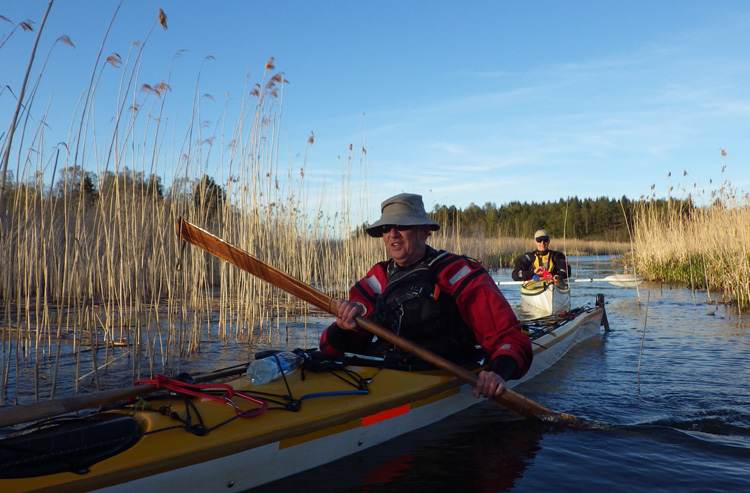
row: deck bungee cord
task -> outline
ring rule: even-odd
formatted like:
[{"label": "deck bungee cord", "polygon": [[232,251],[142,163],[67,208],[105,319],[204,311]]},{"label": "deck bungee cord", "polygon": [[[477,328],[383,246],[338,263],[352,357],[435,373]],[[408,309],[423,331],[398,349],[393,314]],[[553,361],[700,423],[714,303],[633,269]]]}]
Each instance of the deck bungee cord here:
[{"label": "deck bungee cord", "polygon": [[[330,391],[305,394],[295,399],[285,373],[280,373],[288,393],[284,395],[270,393],[248,389],[243,390],[244,393],[260,396],[270,402],[277,404],[282,407],[269,408],[269,410],[286,410],[296,412],[300,410],[302,401],[314,398],[350,395],[364,395],[369,394],[368,384],[374,379],[362,377],[355,372],[344,367],[348,364],[345,359],[330,357],[317,350],[309,350],[295,349],[294,352],[304,358],[300,368],[300,379],[305,382],[305,372],[310,371],[316,373],[327,372],[353,387],[355,390]],[[276,357],[275,351],[271,351],[266,357]]]},{"label": "deck bungee cord", "polygon": [[[553,333],[562,326],[567,323],[586,313],[591,312],[599,307],[599,302],[603,303],[603,298],[597,301],[596,307],[579,307],[557,314],[530,320],[522,321],[522,330],[528,333],[532,344],[546,349],[546,347],[538,342],[538,339],[548,334]],[[606,319],[606,313],[603,311],[603,320],[602,325],[605,325],[605,331],[609,329]]]},{"label": "deck bungee cord", "polygon": [[[159,388],[184,395],[210,399],[230,405],[236,413],[242,417],[251,417],[260,414],[266,410],[268,406],[266,402],[260,400],[241,392],[237,392],[234,388],[226,384],[198,384],[187,380],[193,380],[188,374],[181,374],[185,380],[175,378],[171,379],[162,375],[156,375],[155,379],[149,380],[136,380],[133,385],[153,385]],[[235,396],[248,400],[261,406],[260,408],[248,411],[242,411],[230,400]],[[221,398],[208,391],[223,390]]]},{"label": "deck bungee cord", "polygon": [[568,321],[573,320],[583,312],[592,310],[588,308],[579,307],[563,313],[535,319],[522,322],[522,328],[527,331],[532,339],[540,337],[555,330]]}]

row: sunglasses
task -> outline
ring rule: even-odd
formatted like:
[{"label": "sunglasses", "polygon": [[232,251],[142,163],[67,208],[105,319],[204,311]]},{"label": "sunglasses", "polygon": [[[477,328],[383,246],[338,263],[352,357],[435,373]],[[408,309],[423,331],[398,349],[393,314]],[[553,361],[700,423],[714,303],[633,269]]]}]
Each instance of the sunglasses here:
[{"label": "sunglasses", "polygon": [[541,238],[536,238],[535,241],[539,243],[545,242],[549,243],[550,240],[549,237],[539,237]]},{"label": "sunglasses", "polygon": [[383,234],[387,234],[388,233],[394,228],[398,230],[399,231],[405,231],[409,230],[414,226],[410,225],[401,225],[385,224],[387,225],[378,226],[377,231]]}]

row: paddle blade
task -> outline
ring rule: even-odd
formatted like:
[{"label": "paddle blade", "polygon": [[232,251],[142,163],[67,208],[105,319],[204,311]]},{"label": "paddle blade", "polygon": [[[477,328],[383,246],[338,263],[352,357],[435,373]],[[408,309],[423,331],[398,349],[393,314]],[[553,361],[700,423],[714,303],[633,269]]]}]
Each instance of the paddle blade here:
[{"label": "paddle blade", "polygon": [[183,240],[269,283],[335,316],[337,315],[334,300],[312,287],[265,263],[253,256],[228,243],[222,239],[180,218],[177,222],[176,227],[177,235]]},{"label": "paddle blade", "polygon": [[571,281],[578,283],[601,282],[607,282],[616,286],[623,287],[638,287],[645,279],[641,276],[632,274],[617,274],[598,279],[588,278],[590,279],[582,278],[578,278]]},{"label": "paddle blade", "polygon": [[607,276],[604,280],[616,286],[623,287],[636,287],[640,285],[644,280],[642,276],[631,274],[617,274],[615,275]]}]

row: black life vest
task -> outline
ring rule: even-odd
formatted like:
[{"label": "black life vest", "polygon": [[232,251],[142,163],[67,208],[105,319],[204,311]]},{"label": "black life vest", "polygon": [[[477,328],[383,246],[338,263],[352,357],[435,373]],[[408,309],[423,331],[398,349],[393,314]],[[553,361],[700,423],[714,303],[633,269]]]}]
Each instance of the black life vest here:
[{"label": "black life vest", "polygon": [[[407,269],[399,269],[392,260],[388,266],[389,278],[383,293],[378,295],[372,317],[379,324],[439,355],[457,362],[464,362],[468,359],[474,359],[478,353],[476,349],[476,340],[472,331],[461,317],[455,302],[447,293],[441,293],[436,281],[444,267],[451,262],[438,262],[446,258],[447,252],[431,249],[421,261]],[[367,353],[386,357],[395,355],[413,368],[420,367],[419,363],[407,353],[398,350],[388,342],[379,339]],[[456,260],[461,257],[453,256]]]}]

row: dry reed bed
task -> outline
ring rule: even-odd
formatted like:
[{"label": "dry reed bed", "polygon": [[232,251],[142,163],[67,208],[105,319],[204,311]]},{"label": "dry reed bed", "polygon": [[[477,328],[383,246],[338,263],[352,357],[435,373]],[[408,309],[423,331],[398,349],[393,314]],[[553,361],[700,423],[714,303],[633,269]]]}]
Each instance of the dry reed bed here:
[{"label": "dry reed bed", "polygon": [[646,203],[636,214],[634,229],[634,253],[632,260],[639,272],[647,278],[667,283],[675,283],[707,290],[709,294],[718,293],[722,302],[737,304],[740,311],[750,307],[750,253],[747,248],[750,243],[750,202],[747,195],[739,196],[726,184],[719,191],[718,197],[711,206],[692,209],[688,213],[678,201],[670,201],[667,211],[661,211]]},{"label": "dry reed bed", "polygon": [[[196,94],[188,121],[176,126],[164,117],[171,79],[155,84],[139,83],[141,57],[149,38],[133,45],[126,59],[113,55],[98,63],[78,114],[72,115],[68,142],[54,147],[51,158],[44,144],[47,129],[42,118],[36,129],[15,126],[15,143],[9,168],[15,171],[16,183],[4,190],[0,207],[0,248],[5,253],[0,259],[0,341],[0,403],[18,403],[21,376],[32,374],[35,400],[56,396],[59,385],[78,393],[81,376],[92,374],[94,387],[99,387],[99,372],[115,358],[127,357],[132,379],[173,373],[182,357],[197,352],[206,341],[250,342],[306,309],[272,287],[192,247],[183,248],[173,229],[178,217],[184,217],[296,277],[342,295],[346,281],[371,264],[378,251],[362,237],[339,243],[328,239],[349,234],[357,210],[345,202],[344,220],[326,217],[307,202],[303,170],[278,169],[279,129],[285,79],[269,60],[259,83],[246,88],[234,122],[228,121],[227,108],[210,135],[201,104],[212,99]],[[96,100],[98,85],[112,69],[119,72],[117,114],[96,115],[94,107],[114,107]],[[171,190],[163,197],[150,184],[151,177],[168,173],[175,178]],[[218,200],[200,179],[211,169],[226,200]],[[179,128],[186,129],[183,140],[166,153],[163,135],[175,135]],[[87,172],[99,179],[99,197],[92,197],[87,186]],[[33,96],[23,105],[19,121],[33,122],[26,116],[33,106]],[[76,360],[74,376],[59,367],[72,356]],[[91,123],[98,120],[110,122],[107,134]],[[356,164],[358,154],[347,155],[349,170]]]}]

